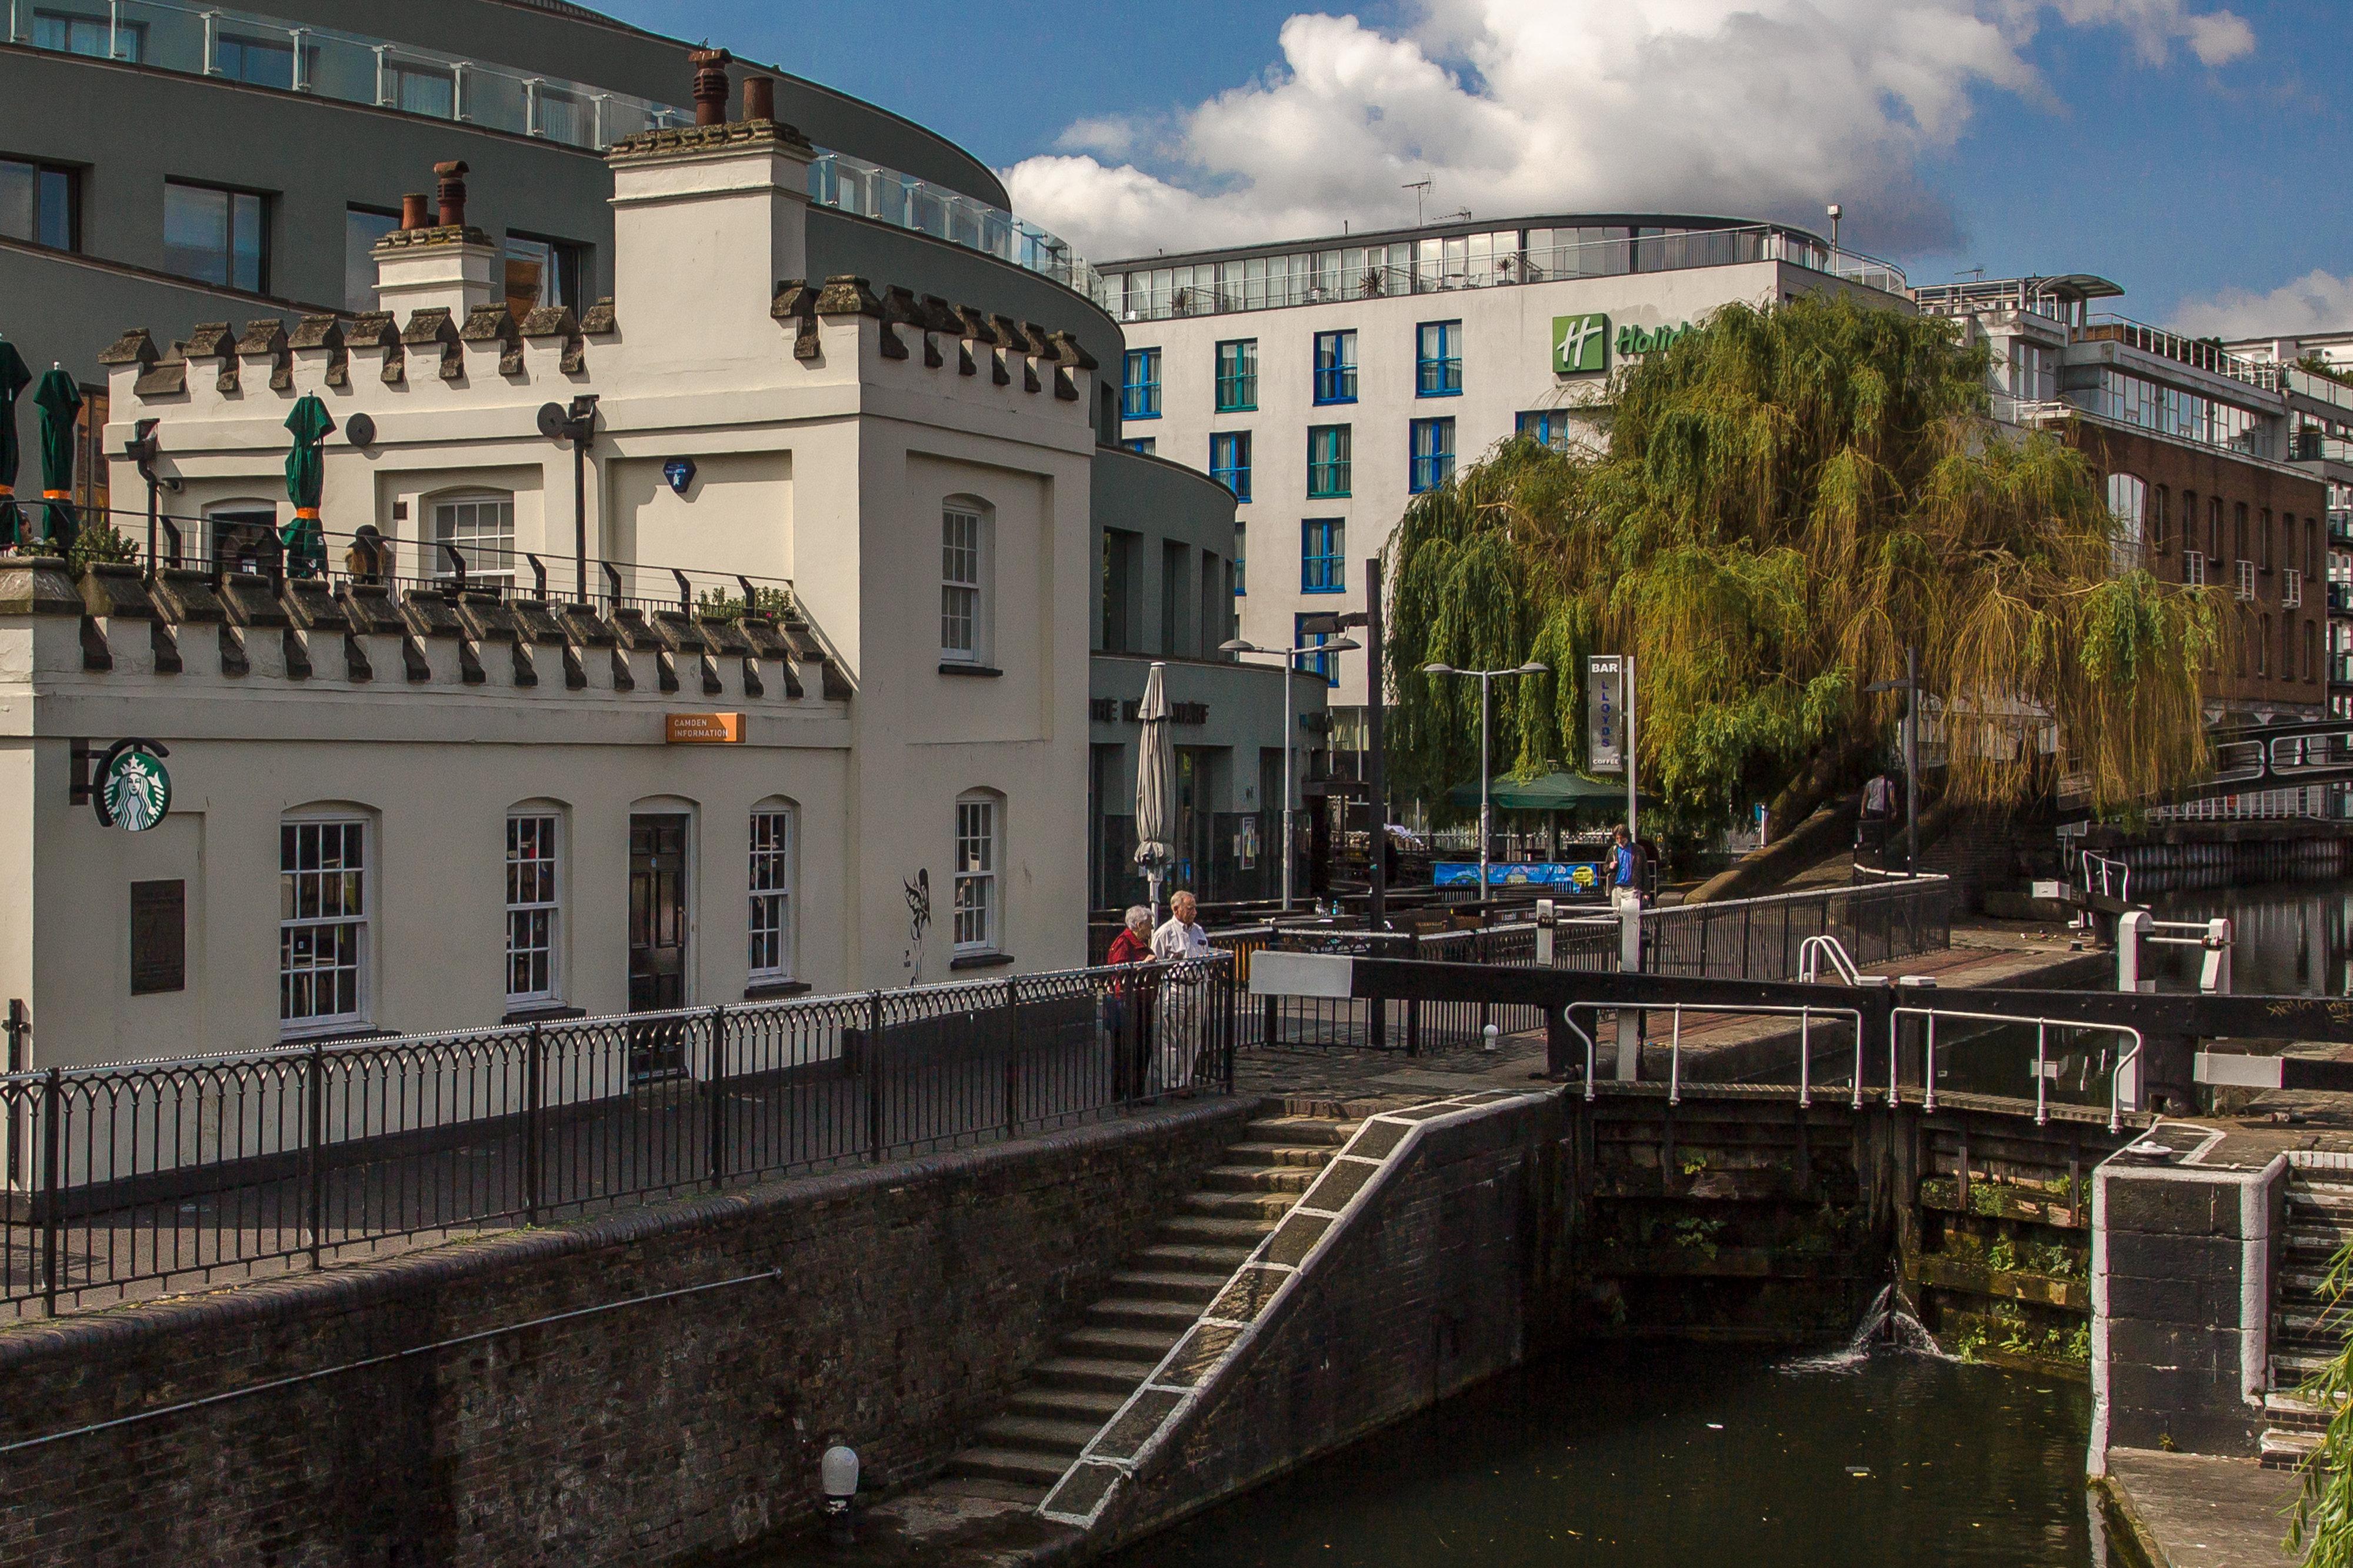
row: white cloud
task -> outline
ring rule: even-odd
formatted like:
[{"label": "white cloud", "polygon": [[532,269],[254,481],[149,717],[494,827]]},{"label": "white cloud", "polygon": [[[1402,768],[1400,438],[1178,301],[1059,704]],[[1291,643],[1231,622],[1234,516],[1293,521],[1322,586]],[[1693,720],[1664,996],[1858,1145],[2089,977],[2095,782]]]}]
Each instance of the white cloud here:
[{"label": "white cloud", "polygon": [[2043,23],[2121,29],[2139,60],[2158,65],[2180,50],[2212,67],[2254,47],[2246,22],[2201,0],[1425,0],[1414,26],[1384,31],[1349,16],[1295,14],[1280,29],[1281,65],[1161,122],[1094,119],[1071,127],[1056,150],[1003,172],[1017,209],[1097,257],[1324,233],[1412,221],[1409,180],[1432,178],[1431,214],[1628,210],[1732,213],[1819,220],[1825,201],[1844,203],[1860,242],[1905,250],[1947,248],[1958,240],[1950,212],[1914,177],[1916,163],[1957,142],[1981,89],[2039,98],[2045,91],[2024,51]]},{"label": "white cloud", "polygon": [[2318,269],[2263,295],[2242,288],[2226,288],[2209,300],[2186,301],[2173,312],[2173,329],[2188,335],[2226,338],[2285,337],[2353,330],[2353,277],[2340,277]]}]

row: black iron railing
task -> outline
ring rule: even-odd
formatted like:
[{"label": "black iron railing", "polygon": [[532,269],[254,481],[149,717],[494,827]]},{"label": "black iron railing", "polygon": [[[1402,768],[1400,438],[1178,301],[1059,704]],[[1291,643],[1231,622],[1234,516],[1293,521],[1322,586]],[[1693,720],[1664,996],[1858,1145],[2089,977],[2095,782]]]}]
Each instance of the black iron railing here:
[{"label": "black iron railing", "polygon": [[1643,913],[1643,973],[1723,979],[1786,980],[1798,978],[1808,938],[1834,937],[1857,966],[1866,966],[1949,947],[1951,891],[1948,879],[1932,876],[1866,885],[1648,910]]},{"label": "black iron railing", "polygon": [[[1242,1049],[1280,1047],[1386,1049],[1417,1056],[1482,1047],[1491,1025],[1500,1036],[1543,1028],[1543,1014],[1535,1008],[1479,1003],[1394,1003],[1384,1008],[1361,1000],[1295,996],[1246,998],[1237,1012],[1236,1045]],[[1247,988],[1250,962],[1266,949],[1511,966],[1535,966],[1538,933],[1533,924],[1513,924],[1479,930],[1414,934],[1309,928],[1253,927],[1211,934],[1214,945],[1235,955],[1238,987]],[[1556,933],[1555,967],[1615,970],[1618,941],[1614,926],[1599,933],[1581,926]]]},{"label": "black iron railing", "polygon": [[11,1180],[0,1196],[0,1318],[111,1300],[143,1283],[194,1284],[363,1253],[390,1239],[538,1222],[617,1203],[994,1142],[1082,1121],[1187,1089],[1231,1091],[1235,962],[1222,955],[1194,963],[1078,971],[977,983],[543,1024],[97,1068],[21,1071],[0,1076],[0,1130]]}]

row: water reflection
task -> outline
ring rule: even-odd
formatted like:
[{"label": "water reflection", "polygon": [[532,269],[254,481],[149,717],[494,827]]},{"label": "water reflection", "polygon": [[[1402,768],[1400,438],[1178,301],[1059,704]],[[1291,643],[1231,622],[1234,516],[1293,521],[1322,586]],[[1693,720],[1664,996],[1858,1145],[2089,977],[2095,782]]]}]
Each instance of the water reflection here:
[{"label": "water reflection", "polygon": [[[2235,921],[2233,991],[2240,994],[2353,995],[2353,879],[2168,893],[2158,898],[2154,907],[2159,920],[2198,921],[2226,915]],[[2157,973],[2160,990],[2196,990],[2199,955],[2196,949],[2165,948]]]},{"label": "water reflection", "polygon": [[1811,1370],[1754,1349],[1687,1345],[1595,1345],[1498,1380],[1151,1541],[1115,1560],[1130,1568],[1418,1568],[1433,1563],[1497,1568],[1590,1562],[1644,1568],[1728,1562],[1760,1568],[1913,1563],[2008,1568],[2109,1568],[2084,1491],[2089,1397],[2080,1382],[1884,1352],[1838,1370]]}]

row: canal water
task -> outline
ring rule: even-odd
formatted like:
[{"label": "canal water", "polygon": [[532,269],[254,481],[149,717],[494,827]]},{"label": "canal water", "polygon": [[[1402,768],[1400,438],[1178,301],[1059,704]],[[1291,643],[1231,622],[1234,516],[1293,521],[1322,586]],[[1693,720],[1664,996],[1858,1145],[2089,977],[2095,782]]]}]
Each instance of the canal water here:
[{"label": "canal water", "polygon": [[1519,1568],[1593,1562],[1619,1568],[1688,1568],[1703,1563],[1796,1568],[1915,1563],[1951,1568],[2113,1568],[2084,1483],[2089,1395],[2082,1382],[1896,1351],[1796,1360],[1749,1347],[1604,1343],[1504,1376],[1261,1489],[1210,1510],[1113,1559],[1123,1568]]}]

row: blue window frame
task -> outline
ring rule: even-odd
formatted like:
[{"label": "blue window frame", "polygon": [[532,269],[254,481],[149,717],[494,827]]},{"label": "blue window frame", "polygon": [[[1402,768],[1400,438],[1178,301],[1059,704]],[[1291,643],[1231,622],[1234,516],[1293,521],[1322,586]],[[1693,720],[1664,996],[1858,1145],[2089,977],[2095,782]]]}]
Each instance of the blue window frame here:
[{"label": "blue window frame", "polygon": [[1318,405],[1355,403],[1357,399],[1357,334],[1355,329],[1319,332],[1314,337],[1314,402]]},{"label": "blue window frame", "polygon": [[1235,547],[1232,561],[1232,579],[1234,595],[1237,598],[1247,595],[1247,523],[1238,521],[1235,526]]},{"label": "blue window frame", "polygon": [[1455,458],[1455,421],[1451,416],[1412,420],[1411,424],[1409,490],[1416,495],[1441,486],[1453,477]]},{"label": "blue window frame", "polygon": [[1122,417],[1131,419],[1155,418],[1161,416],[1161,351],[1157,348],[1131,349],[1124,354],[1122,406]]},{"label": "blue window frame", "polygon": [[1312,499],[1346,498],[1352,494],[1352,426],[1345,425],[1309,427],[1307,495]]},{"label": "blue window frame", "polygon": [[1458,395],[1462,392],[1461,325],[1459,320],[1419,323],[1417,333],[1417,397]]},{"label": "blue window frame", "polygon": [[1238,501],[1246,502],[1250,500],[1250,477],[1251,458],[1250,434],[1246,431],[1214,433],[1210,437],[1210,477],[1229,488]]},{"label": "blue window frame", "polygon": [[1516,416],[1515,434],[1557,450],[1565,450],[1568,443],[1568,416],[1566,410],[1523,411]]},{"label": "blue window frame", "polygon": [[1308,519],[1302,524],[1302,592],[1309,594],[1338,593],[1345,591],[1345,519]]},{"label": "blue window frame", "polygon": [[1155,455],[1156,450],[1156,439],[1153,437],[1125,437],[1121,443],[1124,448],[1129,452],[1143,455]]},{"label": "blue window frame", "polygon": [[1216,409],[1219,412],[1247,411],[1256,409],[1257,341],[1253,339],[1219,342],[1216,346]]},{"label": "blue window frame", "polygon": [[[1324,679],[1328,686],[1335,687],[1339,684],[1334,657],[1326,654],[1301,655],[1294,667],[1303,672],[1312,673]],[[1311,617],[1303,613],[1294,616],[1293,647],[1320,647],[1331,640],[1332,633],[1306,631],[1306,623]]]}]

